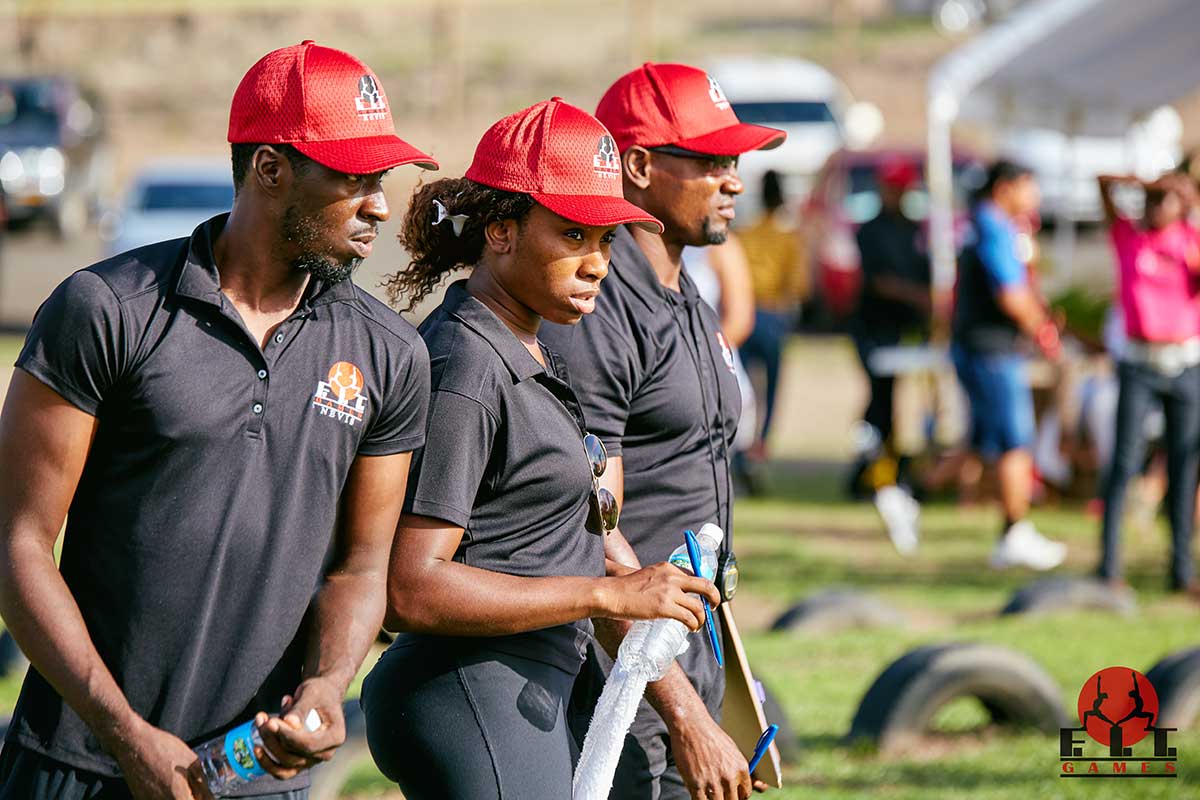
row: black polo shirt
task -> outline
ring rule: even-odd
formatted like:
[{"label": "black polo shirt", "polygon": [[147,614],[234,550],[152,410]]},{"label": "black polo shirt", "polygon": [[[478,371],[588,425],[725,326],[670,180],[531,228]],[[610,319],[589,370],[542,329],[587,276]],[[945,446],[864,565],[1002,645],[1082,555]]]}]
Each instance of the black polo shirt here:
[{"label": "black polo shirt", "polygon": [[[450,286],[441,305],[419,327],[430,352],[432,392],[424,447],[414,461],[406,502],[406,511],[443,520],[465,529],[455,560],[473,567],[525,577],[604,575],[603,537],[587,528],[592,487],[590,467],[583,444],[583,419],[559,356],[543,347],[549,370],[543,368],[509,329],[484,304],[470,295],[463,280]],[[574,623],[512,636],[476,640],[482,646],[553,664],[576,673],[592,631],[589,619]]]},{"label": "black polo shirt", "polygon": [[663,561],[683,542],[682,530],[715,521],[731,536],[729,452],[742,406],[731,352],[721,331],[717,313],[701,299],[691,278],[683,271],[679,293],[662,286],[653,269],[627,229],[619,229],[612,247],[609,273],[602,285],[595,311],[575,326],[544,325],[540,336],[566,360],[590,431],[601,437],[610,455],[623,457],[624,491],[620,528],[644,565]]},{"label": "black polo shirt", "polygon": [[[263,709],[277,710],[280,697],[298,684],[305,640],[301,622],[321,579],[348,470],[357,455],[382,455],[415,450],[423,443],[429,384],[427,350],[412,326],[349,281],[326,286],[314,281],[302,303],[261,349],[220,287],[211,245],[226,223],[224,214],[199,226],[191,237],[136,249],[73,274],[41,306],[16,364],[97,420],[99,425],[67,518],[60,568],[99,652],[134,709],[151,723],[194,743]],[[38,673],[29,671],[7,739],[78,768],[107,775],[120,774],[89,729]]]},{"label": "black polo shirt", "polygon": [[891,276],[928,288],[930,284],[930,266],[920,225],[901,214],[882,210],[877,216],[860,227],[855,237],[860,251],[864,283],[859,301],[858,314],[860,319],[871,331],[898,336],[901,332],[920,327],[925,321],[921,313],[909,305],[879,295],[874,288],[875,279]]}]

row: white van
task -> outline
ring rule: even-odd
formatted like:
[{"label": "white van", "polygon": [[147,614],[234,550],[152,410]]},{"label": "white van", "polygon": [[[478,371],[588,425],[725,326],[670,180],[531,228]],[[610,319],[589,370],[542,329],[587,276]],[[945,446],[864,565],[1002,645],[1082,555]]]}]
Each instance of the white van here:
[{"label": "white van", "polygon": [[845,116],[851,104],[849,93],[841,82],[825,68],[805,60],[788,58],[740,57],[713,61],[707,71],[719,84],[742,122],[765,125],[786,131],[788,135],[783,145],[773,150],[747,153],[739,161],[739,172],[746,186],[745,194],[738,201],[738,215],[743,222],[756,216],[759,210],[762,174],[772,168],[783,175],[786,194],[793,199],[806,195],[814,177],[830,155],[847,144],[844,128]]}]

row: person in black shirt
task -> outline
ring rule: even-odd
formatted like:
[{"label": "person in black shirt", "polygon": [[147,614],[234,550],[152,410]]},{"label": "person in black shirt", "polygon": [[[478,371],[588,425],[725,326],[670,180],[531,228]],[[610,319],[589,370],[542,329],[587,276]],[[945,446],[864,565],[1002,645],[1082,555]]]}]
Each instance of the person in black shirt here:
[{"label": "person in black shirt", "polygon": [[[631,567],[663,560],[683,542],[683,530],[714,522],[726,532],[725,554],[732,550],[730,449],[742,407],[732,353],[715,311],[702,301],[680,258],[684,247],[720,244],[727,237],[736,196],[744,190],[735,170],[739,153],[778,145],[786,137],[782,131],[740,123],[716,81],[701,70],[680,64],[647,64],[617,80],[600,101],[596,115],[611,130],[620,150],[625,197],[664,222],[662,235],[627,226],[616,232],[609,275],[592,314],[575,327],[544,326],[542,337],[564,354],[591,430],[602,439],[611,457],[603,481],[621,501],[621,529],[633,549],[620,553],[616,537],[608,538],[610,560]],[[747,796],[752,788],[746,760],[718,722],[724,694],[724,677],[702,632],[661,681],[650,683],[618,765],[613,796],[628,800],[644,798],[734,798]],[[592,646],[572,700],[572,722],[581,743],[616,647],[628,625],[597,621],[602,647]]]},{"label": "person in black shirt", "polygon": [[411,308],[450,272],[473,265],[469,279],[450,285],[442,303],[419,328],[431,352],[433,393],[424,449],[418,457],[391,559],[388,624],[402,632],[365,681],[362,699],[371,751],[382,772],[397,782],[409,800],[570,798],[574,751],[566,723],[566,703],[592,633],[589,617],[675,618],[694,630],[703,625],[704,611],[694,591],[717,603],[714,585],[665,563],[605,578],[605,540],[616,525],[616,501],[594,481],[605,469],[604,447],[588,433],[563,362],[537,339],[542,319],[570,325],[592,311],[607,265],[614,228],[623,222],[661,229],[655,218],[622,199],[613,138],[594,117],[555,98],[503,119],[485,133],[465,178],[424,185],[414,196],[400,236],[413,261],[388,283],[393,296],[408,295]]},{"label": "person in black shirt", "polygon": [[878,347],[896,346],[907,332],[923,332],[929,320],[931,302],[929,261],[920,226],[903,213],[901,201],[918,177],[914,166],[904,160],[882,164],[877,176],[881,206],[879,213],[859,228],[856,236],[863,276],[863,285],[853,326],[853,335],[857,351],[870,383],[870,398],[862,419],[870,426],[881,444],[891,447],[894,408],[893,403],[894,376],[877,374],[871,364],[871,356]]},{"label": "person in black shirt", "polygon": [[[0,421],[0,452],[12,469],[0,487],[0,613],[31,663],[0,757],[0,798],[7,800],[109,800],[207,797],[191,747],[255,717],[270,751],[259,758],[274,777],[244,787],[242,795],[294,800],[307,796],[305,768],[328,758],[345,737],[342,700],[384,617],[386,561],[403,500],[410,456],[423,442],[428,394],[428,356],[414,328],[348,280],[389,211],[381,186],[383,172],[403,163],[437,164],[396,137],[386,99],[367,66],[347,54],[308,42],[268,54],[248,72],[234,96],[230,125],[236,195],[232,211],[202,224],[190,237],[142,247],[74,273],[40,307],[18,361]],[[364,80],[374,88],[370,120],[352,113]],[[314,710],[322,724],[311,734],[299,723]],[[66,516],[60,570],[55,567],[55,543]],[[347,115],[320,115],[328,106],[351,109]]]},{"label": "person in black shirt", "polygon": [[876,503],[883,515],[894,544],[904,554],[916,547],[915,503],[905,490],[897,493],[901,464],[893,439],[895,376],[878,372],[871,359],[880,348],[897,346],[905,335],[925,333],[931,312],[930,267],[921,227],[902,212],[902,199],[918,178],[917,168],[910,162],[896,157],[883,161],[876,175],[881,208],[878,214],[859,228],[856,236],[864,282],[852,328],[856,349],[869,382],[869,401],[863,413],[858,458],[852,470],[848,489],[853,497],[875,496]]}]

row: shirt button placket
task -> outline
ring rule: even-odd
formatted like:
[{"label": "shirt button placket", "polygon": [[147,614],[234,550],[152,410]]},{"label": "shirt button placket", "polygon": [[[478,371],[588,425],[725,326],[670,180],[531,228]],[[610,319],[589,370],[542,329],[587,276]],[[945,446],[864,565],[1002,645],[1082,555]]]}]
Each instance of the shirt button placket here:
[{"label": "shirt button placket", "polygon": [[[256,379],[253,383],[253,389],[250,408],[251,415],[247,428],[247,435],[256,438],[260,437],[266,410],[269,372],[265,364],[260,364],[255,371]],[[275,341],[278,335],[272,337],[271,342]]]}]

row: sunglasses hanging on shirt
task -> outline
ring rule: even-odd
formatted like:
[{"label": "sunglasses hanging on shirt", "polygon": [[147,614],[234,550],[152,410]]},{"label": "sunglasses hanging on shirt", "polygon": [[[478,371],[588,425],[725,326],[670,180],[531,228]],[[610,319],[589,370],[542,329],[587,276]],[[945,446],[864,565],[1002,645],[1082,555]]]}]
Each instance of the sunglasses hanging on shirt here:
[{"label": "sunglasses hanging on shirt", "polygon": [[619,517],[619,508],[615,496],[606,488],[600,486],[598,480],[605,472],[607,465],[607,452],[601,440],[595,435],[589,433],[584,435],[583,442],[592,474],[592,512],[596,520],[606,533],[617,528]]}]

